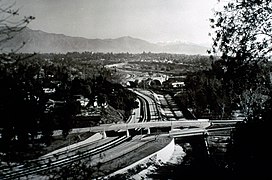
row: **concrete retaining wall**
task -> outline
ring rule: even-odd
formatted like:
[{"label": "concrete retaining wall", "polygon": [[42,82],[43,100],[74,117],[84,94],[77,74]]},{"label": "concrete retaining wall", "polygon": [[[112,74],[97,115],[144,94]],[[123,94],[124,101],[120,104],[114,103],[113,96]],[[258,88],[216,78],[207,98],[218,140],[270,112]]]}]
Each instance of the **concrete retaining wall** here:
[{"label": "concrete retaining wall", "polygon": [[170,160],[171,157],[174,152],[175,146],[174,137],[169,144],[162,149],[157,152],[156,155],[157,153],[157,161],[159,161],[159,160],[163,162],[164,163],[165,163]]},{"label": "concrete retaining wall", "polygon": [[156,162],[162,162],[164,163],[170,160],[171,157],[174,152],[175,145],[174,138],[173,138],[168,145],[163,148],[160,150],[132,164],[126,167],[116,171],[113,173],[107,176],[108,177],[114,176],[114,175],[126,173],[126,171],[135,167],[138,165],[143,164],[154,158]]}]

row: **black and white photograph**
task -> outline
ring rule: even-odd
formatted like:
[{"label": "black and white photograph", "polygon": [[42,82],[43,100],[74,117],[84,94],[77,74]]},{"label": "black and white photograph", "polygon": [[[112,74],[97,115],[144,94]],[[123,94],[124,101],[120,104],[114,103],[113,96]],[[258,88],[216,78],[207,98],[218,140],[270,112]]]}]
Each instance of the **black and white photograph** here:
[{"label": "black and white photograph", "polygon": [[272,0],[0,0],[0,180],[160,180],[203,179],[231,180],[248,178],[255,179],[272,179],[271,123],[272,119]]}]

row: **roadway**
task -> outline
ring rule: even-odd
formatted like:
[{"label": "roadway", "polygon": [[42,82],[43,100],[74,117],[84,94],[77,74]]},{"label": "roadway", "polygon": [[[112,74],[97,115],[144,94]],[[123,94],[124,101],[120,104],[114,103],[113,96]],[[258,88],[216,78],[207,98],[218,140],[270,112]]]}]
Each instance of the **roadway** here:
[{"label": "roadway", "polygon": [[164,95],[153,93],[152,94],[160,106],[160,110],[162,115],[168,120],[174,121],[177,120],[185,120],[185,119],[182,112],[169,94]]},{"label": "roadway", "polygon": [[132,91],[138,95],[138,97],[140,97],[146,102],[146,106],[147,106],[145,110],[148,114],[147,121],[160,121],[162,120],[160,114],[160,112],[158,108],[157,103],[153,97],[152,99],[151,92],[147,90],[143,90],[137,89],[138,90],[130,89]]},{"label": "roadway", "polygon": [[[147,147],[148,143],[152,142],[158,138],[158,135],[151,135],[146,138],[141,135],[139,135],[132,137],[128,137],[124,136],[120,137],[109,138],[94,142],[91,144],[87,144],[84,146],[68,150],[70,151],[61,152],[47,156],[44,156],[38,159],[29,161],[22,165],[4,168],[1,169],[0,178],[4,180],[9,179],[20,179],[24,177],[28,179],[46,179],[50,178],[54,174],[50,174],[51,170],[61,167],[63,167],[78,161],[85,162],[87,163],[89,167],[94,167],[100,164],[112,162],[119,158],[119,161],[122,161],[122,157],[129,153],[131,153],[142,147]],[[122,167],[115,167],[117,171],[119,168],[124,168]]]},{"label": "roadway", "polygon": [[[35,160],[29,161],[22,165],[4,168],[1,168],[0,179],[14,179],[29,175],[34,175],[34,176],[47,171],[54,168],[66,166],[76,161],[85,160],[90,162],[91,166],[95,166],[98,163],[104,163],[119,157],[123,156],[127,153],[139,148],[150,141],[143,141],[141,134],[133,137],[126,136],[116,137],[110,137],[92,142],[68,148],[67,150],[43,156]],[[171,129],[180,128],[189,128],[187,129],[180,129],[175,131],[171,131],[167,134],[161,135],[164,136],[182,137],[203,134],[207,132],[205,129],[209,127],[211,123],[208,119],[190,120],[168,121],[162,121],[158,107],[155,101],[147,91],[134,91],[138,96],[139,108],[134,110],[132,116],[128,119],[127,123],[115,124],[104,124],[99,126],[75,129],[73,129],[71,133],[76,132],[95,132],[118,131],[122,130],[125,131],[131,129],[141,129],[165,127],[170,127]],[[220,122],[214,121],[215,124]]]},{"label": "roadway", "polygon": [[0,179],[14,179],[26,176],[33,175],[37,175],[41,173],[58,167],[62,167],[77,161],[91,157],[104,152],[107,150],[116,148],[119,145],[123,143],[129,139],[129,137],[123,136],[122,137],[103,140],[103,142],[96,142],[93,144],[87,144],[83,146],[72,149],[68,151],[60,152],[56,154],[53,154],[49,156],[44,156],[35,160],[26,161],[24,165],[10,166],[5,168],[1,168]]},{"label": "roadway", "polygon": [[137,123],[133,123],[111,124],[104,124],[100,126],[97,126],[84,129],[91,132],[99,132],[108,131],[121,130],[119,129],[126,130],[140,128],[147,128],[166,127],[176,128],[179,127],[197,127],[206,128],[210,126],[211,125],[208,119],[201,119],[197,120],[191,120],[171,121],[161,121]]},{"label": "roadway", "polygon": [[140,99],[138,98],[137,97],[136,102],[138,102],[139,108],[133,109],[131,116],[130,116],[126,122],[129,123],[136,123],[140,121],[141,119],[141,111],[140,107],[142,106],[142,103]]},{"label": "roadway", "polygon": [[[99,126],[89,127],[83,128],[79,128],[71,129],[73,130],[69,133],[75,133],[92,132],[96,132],[115,131],[125,131],[131,129],[139,129],[144,128],[142,129],[151,128],[157,128],[168,127],[173,128],[184,127],[182,128],[191,127],[195,127],[206,128],[210,126],[211,124],[209,120],[207,119],[199,119],[197,120],[190,120],[170,121],[160,121],[146,122],[148,121],[134,123],[130,123],[110,124],[103,124]],[[54,135],[61,133],[61,131],[56,131],[55,130]]]}]

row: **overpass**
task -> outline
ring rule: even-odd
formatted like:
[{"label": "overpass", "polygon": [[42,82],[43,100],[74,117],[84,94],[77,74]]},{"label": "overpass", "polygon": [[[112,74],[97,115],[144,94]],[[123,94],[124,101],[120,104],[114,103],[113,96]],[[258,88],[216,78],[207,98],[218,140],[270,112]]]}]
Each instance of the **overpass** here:
[{"label": "overpass", "polygon": [[126,130],[140,128],[147,128],[166,127],[176,128],[181,127],[185,128],[188,127],[197,127],[205,129],[207,127],[211,125],[210,121],[207,119],[200,119],[198,120],[190,120],[170,121],[160,121],[154,122],[134,123],[130,123],[110,124],[104,124],[99,126],[91,127],[89,129],[90,132],[112,131],[115,130],[115,131],[120,130]]},{"label": "overpass", "polygon": [[[72,129],[71,133],[95,132],[101,132],[105,139],[107,137],[106,134],[107,131],[125,131],[127,132],[127,136],[130,136],[129,131],[129,130],[136,129],[147,129],[149,134],[150,132],[150,128],[159,128],[168,127],[172,129],[181,127],[184,128],[191,128],[193,127],[205,129],[211,125],[211,122],[207,119],[201,119],[197,120],[190,120],[170,121],[162,121],[148,122],[130,123],[110,124],[103,124],[99,126],[90,127],[82,128],[78,128]],[[60,130],[56,131],[55,130],[53,136],[59,135],[63,132]]]},{"label": "overpass", "polygon": [[[100,126],[92,127],[89,128],[88,131],[93,132],[101,132],[105,139],[107,137],[105,132],[110,131],[119,131],[117,132],[125,131],[127,132],[127,136],[130,136],[129,131],[129,130],[136,129],[147,129],[148,134],[150,134],[150,128],[163,128],[167,127],[172,129],[169,131],[169,135],[170,135],[174,137],[182,137],[200,135],[209,134],[209,132],[225,130],[231,130],[235,128],[234,125],[239,122],[242,122],[242,120],[215,120],[203,119],[199,119],[197,120],[190,120],[170,121],[166,121],[148,122],[136,123],[132,123],[124,124],[126,123],[118,124],[105,124]],[[226,125],[228,126],[221,127],[217,127],[209,128],[216,124]]]}]

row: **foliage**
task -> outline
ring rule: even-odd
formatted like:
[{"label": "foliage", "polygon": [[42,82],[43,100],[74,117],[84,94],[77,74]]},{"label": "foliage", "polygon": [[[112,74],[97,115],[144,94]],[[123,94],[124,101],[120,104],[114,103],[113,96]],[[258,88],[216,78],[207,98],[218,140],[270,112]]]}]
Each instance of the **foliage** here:
[{"label": "foliage", "polygon": [[9,141],[16,136],[23,145],[28,139],[28,132],[33,136],[37,134],[38,121],[40,121],[40,115],[43,111],[45,102],[44,95],[42,88],[42,84],[40,80],[37,75],[39,71],[39,66],[35,63],[26,64],[25,62],[19,62],[16,66],[8,64],[5,65],[1,64],[0,71],[0,81],[1,85],[0,92],[0,98],[1,106],[0,104],[1,120],[1,127],[4,127],[4,132],[8,132],[2,134],[4,140]]},{"label": "foliage", "polygon": [[247,121],[238,125],[233,135],[233,142],[229,148],[229,167],[233,172],[235,177],[270,177],[271,175],[266,164],[271,161],[269,139],[269,128],[271,124],[271,82],[269,78],[269,73],[271,70],[268,65],[271,58],[272,44],[272,30],[271,26],[272,20],[272,0],[229,0],[222,8],[215,11],[215,19],[210,20],[215,31],[214,37],[213,52],[221,54],[221,63],[218,67],[223,69],[217,69],[222,81],[228,97],[232,102],[236,102],[243,110],[247,116]]},{"label": "foliage", "polygon": [[188,73],[186,80],[186,95],[183,99],[183,103],[192,108],[198,117],[202,117],[208,112],[210,118],[218,118],[227,117],[231,118],[231,111],[236,110],[240,110],[249,118],[261,118],[261,110],[268,99],[271,84],[269,74],[271,70],[268,63],[271,57],[272,30],[271,25],[272,15],[271,17],[272,3],[268,0],[246,0],[240,1],[232,0],[226,3],[220,2],[218,8],[215,12],[215,18],[210,20],[212,28],[214,29],[213,46],[212,52],[221,57],[212,56],[213,61],[210,70]]},{"label": "foliage", "polygon": [[68,134],[70,129],[73,128],[73,120],[76,114],[80,113],[81,106],[75,98],[75,95],[82,95],[90,100],[89,106],[97,98],[98,104],[108,103],[115,108],[123,111],[124,115],[128,116],[129,112],[138,105],[135,103],[136,95],[117,84],[110,81],[115,77],[113,72],[96,63],[90,64],[83,75],[84,64],[78,63],[70,63],[75,60],[67,58],[61,60],[57,58],[53,61],[49,61],[43,58],[43,56],[37,55],[30,57],[24,54],[13,54],[12,56],[29,57],[24,60],[12,64],[0,63],[0,81],[1,85],[0,92],[0,107],[1,119],[0,126],[3,128],[1,142],[6,144],[6,146],[1,146],[1,151],[9,152],[12,149],[16,151],[17,146],[20,150],[27,148],[29,143],[36,144],[35,138],[41,131],[43,143],[50,144],[50,140],[52,135],[52,131],[56,129],[62,129],[65,138]]},{"label": "foliage", "polygon": [[209,56],[194,55],[174,54],[159,53],[157,54],[153,53],[149,53],[147,54],[141,54],[135,55],[135,60],[133,61],[128,61],[129,65],[131,65],[133,70],[133,68],[138,70],[137,71],[159,72],[163,72],[169,74],[185,74],[188,72],[193,72],[199,70],[207,69],[210,68],[212,62],[209,58]]},{"label": "foliage", "polygon": [[271,173],[268,165],[271,161],[271,144],[270,137],[271,117],[272,113],[271,104],[271,99],[267,102],[265,110],[262,110],[262,120],[258,119],[254,119],[246,123],[239,124],[236,129],[233,133],[233,141],[228,150],[228,154],[229,160],[228,158],[229,167],[232,171],[236,177],[259,177],[257,178],[263,177],[268,178],[266,177],[271,177]]},{"label": "foliage", "polygon": [[201,71],[194,73],[188,74],[185,80],[186,93],[181,98],[183,102],[181,103],[185,106],[193,109],[193,113],[199,118],[216,118],[220,119],[225,118],[223,119],[231,118],[231,105],[230,100],[226,97],[226,93],[224,90],[222,82],[217,76],[216,72],[212,70],[206,71]]},{"label": "foliage", "polygon": [[62,167],[54,168],[50,169],[49,171],[45,173],[45,175],[49,175],[49,179],[55,180],[70,179],[76,179],[81,180],[90,179],[93,173],[99,170],[99,167],[91,167],[87,162],[77,161]]},{"label": "foliage", "polygon": [[215,34],[213,47],[214,53],[218,50],[222,53],[222,57],[228,64],[228,69],[232,62],[240,65],[246,62],[263,61],[267,61],[268,56],[272,49],[271,47],[272,37],[272,30],[271,26],[272,20],[272,7],[271,0],[244,0],[240,1],[236,0],[232,0],[224,6],[223,9],[215,12],[215,19],[211,19],[212,26],[215,30]]},{"label": "foliage", "polygon": [[16,48],[11,51],[13,52],[6,52],[5,47],[6,43],[8,43],[10,39],[11,39],[17,34],[27,27],[28,24],[36,18],[32,16],[27,16],[21,17],[19,10],[15,5],[15,2],[11,2],[6,0],[0,0],[0,50],[1,54],[0,59],[2,63],[13,63],[17,61],[19,59],[12,59],[10,55],[10,53],[15,53],[25,45],[25,41],[23,44],[18,44]]},{"label": "foliage", "polygon": [[[232,102],[238,102],[246,109],[247,115],[251,115],[255,114],[251,101],[248,100],[247,94],[254,94],[255,97],[259,97],[261,102],[263,102],[267,99],[267,95],[269,90],[269,78],[266,63],[271,57],[272,27],[271,29],[272,17],[271,13],[272,11],[272,5],[271,0],[244,0],[240,1],[236,0],[231,0],[229,3],[224,4],[222,8],[215,11],[215,19],[211,19],[211,27],[214,28],[213,47],[213,53],[221,53],[221,58],[223,62],[221,66],[223,70],[222,75],[224,87],[226,90],[227,94]],[[254,103],[262,109],[262,103],[258,103]]]}]

